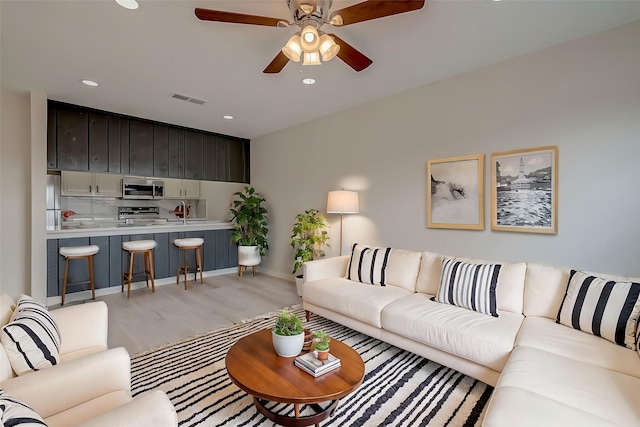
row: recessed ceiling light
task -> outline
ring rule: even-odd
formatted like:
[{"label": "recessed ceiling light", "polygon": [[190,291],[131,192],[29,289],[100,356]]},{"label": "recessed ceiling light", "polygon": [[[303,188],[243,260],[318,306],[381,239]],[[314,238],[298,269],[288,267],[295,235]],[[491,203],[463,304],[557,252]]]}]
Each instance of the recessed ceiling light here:
[{"label": "recessed ceiling light", "polygon": [[98,83],[94,81],[86,79],[85,79],[81,81],[83,82],[82,83],[88,86],[94,87],[98,86]]},{"label": "recessed ceiling light", "polygon": [[121,6],[125,8],[133,10],[138,8],[139,5],[138,4],[136,0],[116,0],[117,3]]},{"label": "recessed ceiling light", "polygon": [[224,115],[223,118],[227,120],[232,120],[234,117],[230,115]]},{"label": "recessed ceiling light", "polygon": [[316,80],[312,78],[304,78],[302,81],[303,83],[307,85],[311,85],[315,84]]}]

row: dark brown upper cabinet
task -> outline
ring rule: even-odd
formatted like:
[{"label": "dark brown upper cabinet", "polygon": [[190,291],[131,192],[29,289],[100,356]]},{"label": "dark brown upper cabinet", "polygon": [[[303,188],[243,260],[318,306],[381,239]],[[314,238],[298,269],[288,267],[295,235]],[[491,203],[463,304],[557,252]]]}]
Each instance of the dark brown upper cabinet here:
[{"label": "dark brown upper cabinet", "polygon": [[169,130],[168,126],[157,124],[153,124],[153,149],[154,153],[153,156],[154,161],[153,168],[153,176],[160,177],[169,177]]},{"label": "dark brown upper cabinet", "polygon": [[201,180],[204,178],[203,169],[203,133],[201,132],[189,130],[185,130],[184,145],[184,178],[189,179]]},{"label": "dark brown upper cabinet", "polygon": [[89,112],[78,109],[58,109],[56,114],[57,118],[56,134],[57,148],[57,160],[58,168],[62,170],[83,171],[89,171],[88,113]]},{"label": "dark brown upper cabinet", "polygon": [[129,173],[135,175],[148,176],[152,176],[154,172],[154,167],[153,124],[149,122],[132,119],[129,122]]},{"label": "dark brown upper cabinet", "polygon": [[47,133],[47,168],[57,170],[102,172],[198,180],[250,182],[250,140],[135,118],[54,101],[49,101]]},{"label": "dark brown upper cabinet", "polygon": [[109,123],[107,114],[96,112],[89,112],[89,171],[94,172],[109,172],[109,142],[108,138],[109,132]]},{"label": "dark brown upper cabinet", "polygon": [[169,171],[168,178],[182,178],[184,175],[184,131],[178,128],[170,127],[168,130],[168,142],[169,164]]}]

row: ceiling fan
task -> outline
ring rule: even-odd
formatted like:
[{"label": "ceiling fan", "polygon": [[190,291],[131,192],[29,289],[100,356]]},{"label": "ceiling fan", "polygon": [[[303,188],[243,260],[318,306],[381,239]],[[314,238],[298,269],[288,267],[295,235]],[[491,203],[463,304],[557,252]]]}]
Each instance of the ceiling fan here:
[{"label": "ceiling fan", "polygon": [[297,62],[303,59],[303,65],[320,65],[320,57],[325,62],[337,56],[358,73],[372,64],[372,60],[334,34],[327,34],[319,29],[325,24],[338,27],[421,9],[426,0],[369,0],[329,13],[333,0],[286,0],[287,5],[293,16],[293,23],[283,19],[199,8],[195,8],[195,14],[200,20],[287,28],[291,26],[299,26],[299,31],[294,34],[278,54],[262,72],[267,73],[279,73],[290,60]]}]

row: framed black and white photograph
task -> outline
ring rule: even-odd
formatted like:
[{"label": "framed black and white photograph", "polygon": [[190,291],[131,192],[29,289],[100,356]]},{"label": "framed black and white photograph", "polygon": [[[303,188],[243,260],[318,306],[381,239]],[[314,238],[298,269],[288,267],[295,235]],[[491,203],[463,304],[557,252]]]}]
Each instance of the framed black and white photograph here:
[{"label": "framed black and white photograph", "polygon": [[492,230],[553,234],[557,233],[558,153],[556,145],[497,153],[493,153],[491,157],[492,213]]},{"label": "framed black and white photograph", "polygon": [[484,208],[483,204],[484,198],[483,186],[484,180],[484,154],[478,154],[427,161],[427,227],[432,228],[446,228],[480,230],[484,230]]}]

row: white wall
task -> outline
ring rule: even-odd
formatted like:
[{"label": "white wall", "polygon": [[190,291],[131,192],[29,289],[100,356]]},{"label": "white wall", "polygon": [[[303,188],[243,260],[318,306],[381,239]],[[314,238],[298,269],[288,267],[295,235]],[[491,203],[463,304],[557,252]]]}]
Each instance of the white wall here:
[{"label": "white wall", "polygon": [[233,199],[233,193],[243,190],[246,184],[206,181],[201,181],[200,189],[201,191],[201,198],[206,200],[206,218],[212,220],[229,220],[230,216],[229,212],[230,204]]},{"label": "white wall", "polygon": [[[327,191],[343,188],[360,192],[361,214],[344,216],[345,250],[351,241],[495,260],[522,260],[629,275],[640,276],[640,175],[637,171],[640,157],[640,21],[602,34],[584,38],[427,86],[400,95],[252,140],[253,185],[266,197],[270,211],[270,250],[263,261],[265,270],[289,275],[293,253],[288,243],[295,214],[311,207],[325,212]],[[556,144],[559,148],[559,210],[557,235],[492,232],[490,217],[490,153]],[[485,153],[485,231],[426,229],[426,164],[429,159]],[[332,255],[338,252],[338,215],[328,215],[331,224]],[[282,106],[283,112],[297,105]],[[321,94],[321,85],[313,88]]]},{"label": "white wall", "polygon": [[0,154],[1,193],[0,214],[0,243],[2,256],[0,260],[0,285],[3,291],[15,298],[23,293],[30,294],[31,273],[30,253],[31,219],[31,168],[30,100],[29,94],[20,94],[2,89],[1,96],[2,106],[0,116],[1,135]]}]

